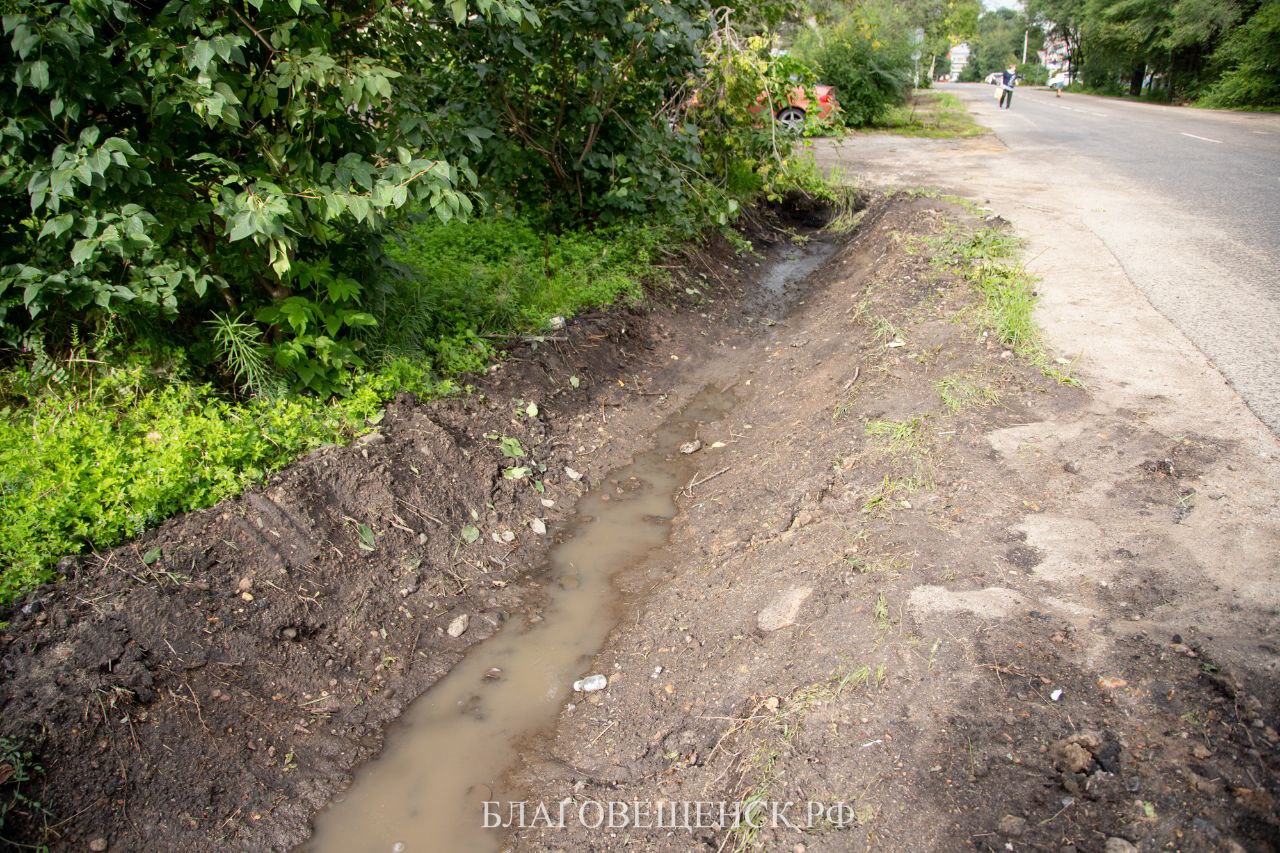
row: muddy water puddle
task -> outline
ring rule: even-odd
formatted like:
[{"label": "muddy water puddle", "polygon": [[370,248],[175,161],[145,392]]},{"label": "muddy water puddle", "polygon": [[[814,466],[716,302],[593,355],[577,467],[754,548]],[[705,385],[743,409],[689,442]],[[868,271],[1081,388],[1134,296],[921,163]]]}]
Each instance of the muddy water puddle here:
[{"label": "muddy water puddle", "polygon": [[841,244],[837,240],[826,238],[812,238],[786,246],[777,258],[764,270],[759,291],[755,294],[750,303],[753,310],[781,311],[798,295],[797,291],[820,266],[837,251]]},{"label": "muddy water puddle", "polygon": [[680,455],[679,446],[693,438],[701,425],[719,420],[734,406],[733,391],[708,386],[658,428],[653,449],[639,454],[582,498],[540,577],[547,585],[547,603],[539,622],[513,616],[495,635],[472,648],[454,669],[413,704],[387,732],[383,754],[360,769],[351,788],[318,817],[313,837],[303,849],[317,853],[334,853],[498,850],[502,839],[499,831],[482,829],[483,801],[510,799],[500,786],[524,739],[552,725],[561,707],[571,698],[573,681],[583,677],[618,616],[614,574],[636,564],[668,541],[677,492],[689,481],[701,458]]}]

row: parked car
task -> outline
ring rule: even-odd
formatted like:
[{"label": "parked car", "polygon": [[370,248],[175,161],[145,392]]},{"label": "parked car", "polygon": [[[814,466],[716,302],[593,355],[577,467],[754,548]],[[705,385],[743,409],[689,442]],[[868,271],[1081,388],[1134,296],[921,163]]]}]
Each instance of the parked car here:
[{"label": "parked car", "polygon": [[1002,72],[997,71],[990,74],[985,78],[985,82],[992,85],[997,85],[1001,82]]},{"label": "parked car", "polygon": [[788,105],[778,110],[775,116],[776,121],[788,131],[798,133],[803,131],[808,113],[815,111],[818,119],[827,119],[838,107],[834,86],[818,84],[811,87],[816,101],[810,97],[808,88],[799,85],[788,92]]}]

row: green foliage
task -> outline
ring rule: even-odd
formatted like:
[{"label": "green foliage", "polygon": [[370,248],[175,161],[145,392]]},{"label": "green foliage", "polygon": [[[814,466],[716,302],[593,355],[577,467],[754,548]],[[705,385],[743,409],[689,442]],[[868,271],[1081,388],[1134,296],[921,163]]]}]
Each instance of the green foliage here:
[{"label": "green foliage", "polygon": [[229,402],[208,385],[189,381],[177,355],[169,373],[158,372],[151,361],[110,354],[115,366],[102,365],[106,352],[80,361],[90,368],[53,382],[29,368],[13,368],[0,375],[0,391],[6,404],[0,417],[0,603],[53,576],[52,566],[62,555],[77,553],[86,547],[104,548],[136,535],[172,514],[202,508],[240,492],[308,449],[356,436],[395,392],[404,388],[426,396],[450,392],[453,383],[434,379],[421,367],[401,361],[360,377],[347,398],[329,404],[312,397],[254,398],[244,403]]},{"label": "green foliage", "polygon": [[944,92],[917,92],[910,97],[908,104],[892,108],[874,126],[873,130],[886,130],[897,135],[932,138],[961,138],[981,135],[989,131],[977,123],[957,96]]},{"label": "green foliage", "polygon": [[1067,43],[1073,68],[1081,73],[1087,90],[1108,94],[1126,94],[1166,101],[1183,101],[1203,96],[1204,105],[1244,108],[1280,105],[1280,64],[1274,60],[1280,43],[1280,4],[1275,0],[1259,2],[1206,2],[1202,0],[1028,0],[1026,12]]},{"label": "green foliage", "polygon": [[1213,56],[1213,64],[1222,71],[1222,75],[1209,89],[1202,103],[1207,106],[1235,108],[1280,108],[1280,0],[1266,0],[1246,22],[1227,36]]},{"label": "green foliage", "polygon": [[379,323],[370,328],[369,347],[374,353],[426,360],[445,376],[482,368],[495,353],[491,340],[514,333],[543,331],[552,316],[568,317],[584,309],[641,298],[641,281],[652,273],[652,261],[664,243],[675,239],[673,226],[635,224],[557,234],[537,230],[526,218],[489,218],[463,223],[440,224],[426,219],[404,233],[389,252],[402,266],[394,288],[371,306]]},{"label": "green foliage", "polygon": [[[591,220],[610,222],[632,213],[675,210],[684,200],[683,172],[698,166],[697,130],[673,118],[672,93],[699,70],[701,44],[711,25],[705,0],[677,0],[663,3],[628,0],[594,0],[588,4],[562,0],[530,0],[540,25],[516,31],[496,17],[471,22],[448,41],[440,75],[428,75],[417,97],[453,122],[481,122],[486,132],[477,139],[473,158],[495,198],[513,203],[526,212],[538,211],[560,225]],[[460,135],[452,145],[465,153],[468,140]]]},{"label": "green foliage", "polygon": [[[1023,75],[1028,83],[1040,85],[1047,80],[1047,73],[1036,62],[1036,51],[1043,45],[1045,38],[1044,30],[1029,20],[1026,14],[1014,8],[999,8],[986,12],[978,19],[976,36],[970,41],[970,58],[962,73],[962,81],[983,81],[991,73],[1002,71],[1011,64],[1018,64],[1018,73]],[[1028,45],[1028,63],[1020,63],[1025,37]]]},{"label": "green foliage", "polygon": [[840,116],[848,127],[859,127],[870,125],[883,118],[892,107],[904,104],[910,88],[914,69],[913,50],[905,17],[890,3],[866,3],[850,8],[846,15],[827,27],[806,30],[797,38],[794,49],[797,55],[815,68],[822,82],[835,86],[840,105]]},{"label": "green foliage", "polygon": [[[58,344],[72,324],[92,327],[115,314],[171,323],[196,332],[215,304],[265,323],[279,342],[274,361],[299,385],[324,393],[348,381],[345,371],[359,362],[337,342],[350,336],[349,314],[357,300],[345,283],[362,284],[377,234],[393,214],[413,201],[446,222],[473,209],[466,188],[477,181],[465,158],[452,151],[447,161],[431,135],[431,117],[405,96],[420,86],[424,55],[433,55],[472,24],[518,32],[537,23],[537,15],[519,0],[476,0],[443,5],[434,2],[327,4],[312,0],[249,0],[240,7],[202,0],[147,4],[102,0],[23,3],[3,18],[0,100],[6,118],[0,140],[0,323],[10,344],[34,331]],[[332,263],[331,281],[306,280],[298,272]],[[279,307],[301,285],[311,306]],[[336,281],[346,296],[335,305],[328,294]],[[293,318],[309,315],[303,332]]]}]

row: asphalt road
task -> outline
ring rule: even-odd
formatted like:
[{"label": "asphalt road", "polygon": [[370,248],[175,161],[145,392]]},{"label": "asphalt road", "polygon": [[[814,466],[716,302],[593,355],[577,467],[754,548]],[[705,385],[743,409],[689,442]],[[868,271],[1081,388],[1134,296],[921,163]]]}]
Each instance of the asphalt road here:
[{"label": "asphalt road", "polygon": [[958,84],[939,87],[962,97],[981,123],[992,128],[1007,150],[997,155],[1006,162],[1008,174],[1034,172],[1101,238],[1135,284],[1215,365],[1272,432],[1280,433],[1280,116],[1167,107],[1031,89],[1017,90],[1011,110],[997,110],[993,85]]}]

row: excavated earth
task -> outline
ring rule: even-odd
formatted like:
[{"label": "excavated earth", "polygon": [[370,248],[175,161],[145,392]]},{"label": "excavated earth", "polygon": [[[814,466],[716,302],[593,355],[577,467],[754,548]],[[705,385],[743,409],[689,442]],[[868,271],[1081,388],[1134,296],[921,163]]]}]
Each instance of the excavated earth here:
[{"label": "excavated earth", "polygon": [[[606,476],[651,442],[654,426],[709,385],[733,389],[735,405],[703,429],[669,543],[617,578],[620,620],[589,671],[609,674],[608,689],[566,702],[554,729],[524,744],[508,785],[527,801],[798,803],[788,822],[736,827],[593,829],[582,825],[517,827],[503,841],[510,849],[846,849],[1269,850],[1280,844],[1274,799],[1280,792],[1275,556],[1280,550],[1277,489],[1248,442],[1155,424],[1140,410],[1104,405],[1092,390],[1050,377],[981,332],[974,288],[934,257],[942,241],[1002,222],[935,198],[899,195],[874,200],[851,235],[793,248],[775,228],[755,234],[765,258],[734,256],[724,244],[684,257],[675,285],[655,290],[654,306],[577,319],[545,341],[521,343],[466,396],[427,404],[397,399],[376,430],[349,447],[317,450],[243,498],[172,520],[137,542],[64,567],[68,579],[15,607],[0,641],[2,733],[30,745],[44,769],[27,790],[47,811],[10,814],[4,833],[62,849],[287,849],[306,840],[315,815],[380,748],[383,728],[510,615],[539,609],[538,569],[558,525],[587,490],[620,488]],[[775,257],[832,244],[835,251],[812,275],[777,290],[767,271]],[[495,435],[517,437],[541,466],[545,493],[506,477]],[[844,805],[805,824],[805,802]],[[446,630],[463,613],[470,623],[459,637]]]}]

